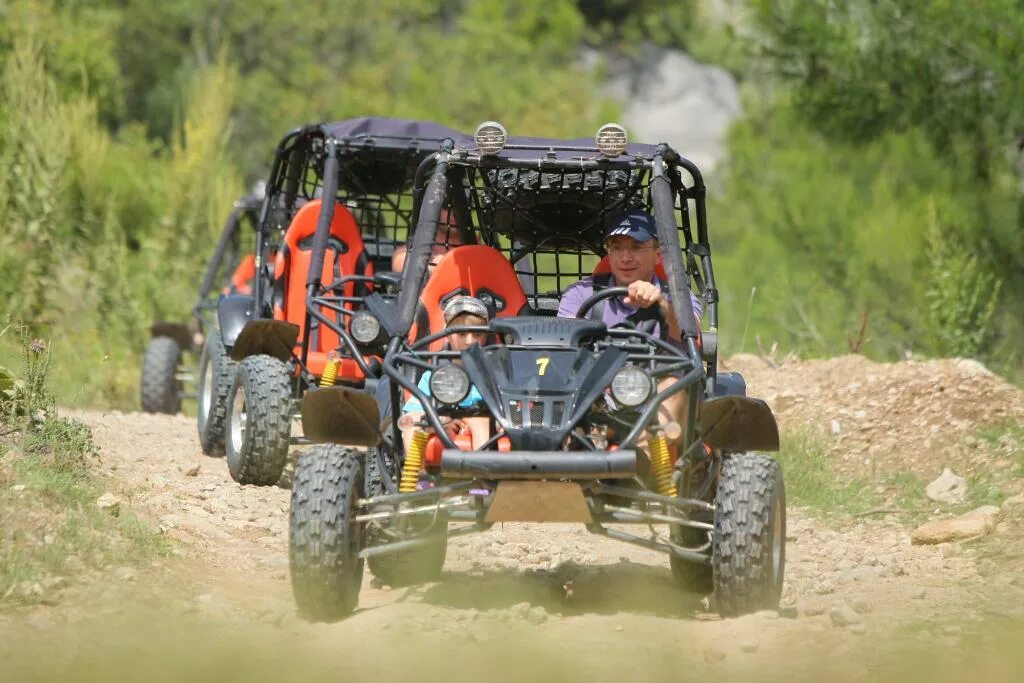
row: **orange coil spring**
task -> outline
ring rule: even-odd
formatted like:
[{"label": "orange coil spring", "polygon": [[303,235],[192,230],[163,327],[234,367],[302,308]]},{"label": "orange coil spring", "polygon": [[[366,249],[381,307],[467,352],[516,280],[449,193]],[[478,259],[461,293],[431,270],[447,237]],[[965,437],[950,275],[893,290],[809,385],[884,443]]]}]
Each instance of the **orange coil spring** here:
[{"label": "orange coil spring", "polygon": [[339,366],[339,361],[335,360],[327,361],[319,383],[320,387],[329,387],[335,384]]},{"label": "orange coil spring", "polygon": [[678,491],[672,480],[673,470],[667,440],[662,434],[651,437],[649,442],[652,470],[656,480],[658,492],[662,495],[675,497]]},{"label": "orange coil spring", "polygon": [[425,431],[416,431],[413,435],[407,451],[399,486],[399,493],[406,493],[415,491],[423,464],[426,444],[430,435]]}]

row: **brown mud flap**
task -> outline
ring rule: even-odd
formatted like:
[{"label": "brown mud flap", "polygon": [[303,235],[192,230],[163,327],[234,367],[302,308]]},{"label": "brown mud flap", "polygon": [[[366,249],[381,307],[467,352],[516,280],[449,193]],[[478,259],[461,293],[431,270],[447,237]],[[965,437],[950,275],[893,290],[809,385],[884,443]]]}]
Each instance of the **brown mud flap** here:
[{"label": "brown mud flap", "polygon": [[236,361],[240,361],[249,356],[261,354],[269,355],[283,361],[290,360],[299,335],[299,327],[293,323],[277,320],[254,320],[247,323],[239,335],[230,353],[230,357]]},{"label": "brown mud flap", "polygon": [[155,322],[150,327],[150,332],[152,337],[163,336],[173,339],[182,350],[188,350],[194,347],[192,333],[186,324],[171,322]]},{"label": "brown mud flap", "polygon": [[760,399],[738,396],[725,396],[704,401],[701,407],[701,425],[704,442],[714,448],[736,452],[753,450],[762,451],[777,451],[779,447],[779,436],[777,423],[768,405]]},{"label": "brown mud flap", "polygon": [[378,426],[379,418],[378,406],[374,398],[365,392],[341,386],[312,390],[303,397],[301,409],[303,434],[312,442],[326,442],[347,445],[373,447],[378,445],[383,438]]},{"label": "brown mud flap", "polygon": [[485,519],[487,523],[504,522],[577,522],[588,524],[594,522],[580,485],[572,482],[506,480],[498,484]]}]

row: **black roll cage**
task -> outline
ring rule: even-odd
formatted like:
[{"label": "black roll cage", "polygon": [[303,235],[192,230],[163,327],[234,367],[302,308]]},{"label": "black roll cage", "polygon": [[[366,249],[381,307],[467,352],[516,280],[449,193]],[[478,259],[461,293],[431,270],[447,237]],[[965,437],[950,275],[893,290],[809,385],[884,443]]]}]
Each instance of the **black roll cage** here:
[{"label": "black roll cage", "polygon": [[[336,124],[317,123],[294,129],[284,136],[277,146],[257,224],[256,257],[256,275],[253,290],[255,303],[254,318],[272,317],[269,287],[272,281],[268,254],[275,238],[283,235],[300,199],[336,197],[338,202],[346,199],[339,196],[340,176],[344,174],[346,185],[357,193],[374,194],[399,221],[413,209],[400,207],[385,190],[373,187],[371,181],[361,178],[349,168],[342,168],[341,161],[346,155],[388,158],[394,154],[393,165],[408,164],[410,158],[418,168],[420,158],[438,148],[444,138],[382,131],[389,123],[381,118],[380,130],[346,136],[337,134],[337,129],[351,122]],[[322,201],[311,249],[311,261],[306,283],[306,309],[298,363],[305,378],[311,378],[307,365],[311,336],[309,332],[313,321],[326,326],[338,335],[343,345],[366,376],[371,375],[371,369],[355,341],[339,320],[352,316],[364,297],[333,294],[349,282],[383,284],[383,280],[356,274],[343,276],[328,284],[321,281],[324,259],[335,209],[335,201]],[[429,123],[425,125],[438,131],[435,136],[446,134],[446,130]],[[339,319],[323,314],[321,306],[339,315]],[[398,177],[397,190],[408,183]],[[274,218],[280,215],[286,219],[275,225]]]},{"label": "black roll cage", "polygon": [[[614,159],[603,158],[595,147],[552,144],[509,144],[497,155],[484,155],[473,149],[457,149],[451,140],[437,153],[425,158],[417,170],[414,191],[414,231],[397,304],[401,326],[391,341],[384,358],[383,371],[395,385],[409,390],[423,404],[425,417],[447,449],[457,447],[444,430],[436,410],[410,379],[396,368],[396,361],[408,362],[406,348],[411,352],[451,331],[440,332],[410,346],[406,341],[427,272],[434,235],[446,200],[458,214],[466,197],[449,169],[521,169],[531,171],[585,173],[593,171],[638,170],[650,174],[649,192],[674,312],[682,330],[683,349],[677,352],[686,373],[651,399],[621,444],[625,448],[635,443],[650,418],[666,397],[699,384],[701,391],[689,391],[688,416],[683,455],[691,453],[700,443],[697,413],[706,383],[714,384],[718,361],[713,353],[704,358],[699,347],[701,332],[689,309],[690,293],[688,277],[693,277],[705,302],[705,319],[711,331],[718,332],[717,295],[708,239],[704,180],[698,168],[666,144],[660,144],[648,154],[623,155]],[[493,226],[478,227],[484,244],[497,246]],[[603,256],[599,231],[590,240],[595,252]],[[627,190],[620,204],[641,187],[638,179]],[[396,434],[399,405],[394,404],[391,412]],[[696,221],[696,236],[694,240],[690,201]],[[681,171],[685,171],[693,182],[684,184]],[[566,158],[577,151],[590,156]],[[397,389],[392,390],[392,402],[396,403]],[[521,249],[527,251],[537,246],[526,244]]]},{"label": "black roll cage", "polygon": [[242,226],[246,223],[258,232],[260,209],[264,199],[251,195],[246,195],[236,201],[223,226],[212,256],[206,268],[193,310],[197,316],[202,312],[216,310],[217,301],[212,297],[219,273],[224,284],[228,284],[233,270],[242,258]]}]

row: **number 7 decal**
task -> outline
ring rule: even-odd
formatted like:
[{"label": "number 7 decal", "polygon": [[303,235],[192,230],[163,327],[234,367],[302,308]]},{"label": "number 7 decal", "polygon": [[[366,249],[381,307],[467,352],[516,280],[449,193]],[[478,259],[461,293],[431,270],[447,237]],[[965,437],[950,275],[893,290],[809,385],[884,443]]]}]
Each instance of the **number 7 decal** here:
[{"label": "number 7 decal", "polygon": [[536,364],[539,366],[538,375],[543,376],[550,361],[550,358],[546,357],[536,358]]}]

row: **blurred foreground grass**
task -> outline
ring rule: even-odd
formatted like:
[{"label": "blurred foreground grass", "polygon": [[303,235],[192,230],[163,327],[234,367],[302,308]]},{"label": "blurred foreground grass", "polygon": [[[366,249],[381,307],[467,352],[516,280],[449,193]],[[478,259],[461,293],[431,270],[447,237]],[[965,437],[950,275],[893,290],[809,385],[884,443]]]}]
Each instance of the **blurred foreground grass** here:
[{"label": "blurred foreground grass", "polygon": [[318,680],[372,681],[379,680],[467,681],[688,680],[707,676],[719,680],[808,680],[849,681],[858,680],[942,683],[961,680],[1000,681],[1024,680],[1024,653],[1019,649],[1024,623],[1007,621],[964,624],[962,637],[944,637],[934,624],[915,633],[903,631],[899,637],[842,635],[843,645],[833,649],[806,637],[807,629],[794,632],[792,647],[765,647],[750,655],[735,651],[735,643],[721,642],[719,647],[731,654],[710,658],[705,655],[708,644],[668,637],[658,640],[669,647],[653,647],[631,628],[606,634],[601,647],[595,647],[593,628],[553,637],[547,628],[476,622],[469,630],[493,635],[476,638],[438,631],[409,633],[414,624],[396,624],[389,630],[362,631],[357,638],[335,626],[307,625],[280,628],[265,624],[218,623],[192,618],[141,613],[117,623],[85,624],[36,631],[22,627],[0,628],[0,679],[12,681],[80,681],[84,683],[119,681],[189,681],[202,682]]}]

